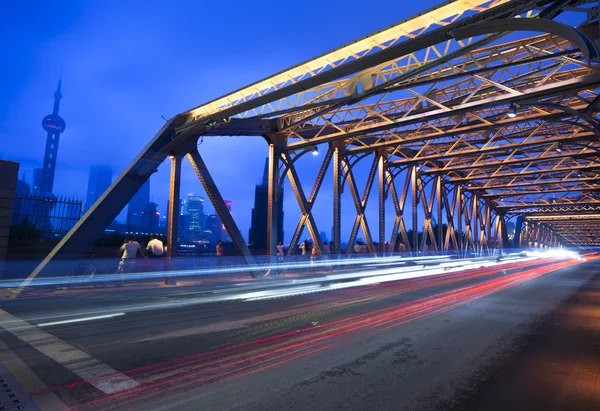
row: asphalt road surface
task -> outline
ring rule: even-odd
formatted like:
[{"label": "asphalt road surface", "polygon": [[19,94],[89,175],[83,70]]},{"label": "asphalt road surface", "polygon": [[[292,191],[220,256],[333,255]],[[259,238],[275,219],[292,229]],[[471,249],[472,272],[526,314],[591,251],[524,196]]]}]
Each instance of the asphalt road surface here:
[{"label": "asphalt road surface", "polygon": [[[318,290],[284,280],[254,288],[254,283],[221,285],[180,283],[178,287],[141,287],[133,285],[117,289],[80,289],[54,292],[4,302],[0,315],[0,359],[42,409],[121,410],[376,410],[489,409],[502,398],[502,409],[533,409],[536,399],[552,409],[600,409],[600,384],[598,363],[598,288],[594,276],[600,272],[600,259],[584,262],[573,260],[541,260],[507,263],[495,266],[346,288],[323,282]],[[556,322],[571,325],[568,329],[547,326]],[[546,362],[546,356],[562,367],[558,371]],[[553,387],[553,401],[544,392],[544,387]],[[566,343],[575,335],[583,344]],[[535,358],[536,347],[548,355]],[[234,285],[244,290],[231,292]],[[575,403],[584,408],[568,408]],[[586,385],[576,383],[584,377]]]}]

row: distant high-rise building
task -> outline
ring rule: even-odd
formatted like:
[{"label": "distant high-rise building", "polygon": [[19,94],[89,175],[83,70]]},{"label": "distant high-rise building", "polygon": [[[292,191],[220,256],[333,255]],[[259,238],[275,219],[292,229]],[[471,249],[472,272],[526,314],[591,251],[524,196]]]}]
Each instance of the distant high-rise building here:
[{"label": "distant high-rise building", "polygon": [[189,240],[193,242],[197,242],[201,241],[202,233],[204,230],[204,199],[199,196],[188,196],[187,204],[188,226],[188,230]]},{"label": "distant high-rise building", "polygon": [[180,202],[180,215],[187,215],[188,213],[188,201],[185,199],[181,199]]},{"label": "distant high-rise building", "polygon": [[210,240],[210,244],[215,245],[220,240],[222,240],[222,234],[223,230],[221,221],[217,215],[208,215],[206,218],[206,231],[211,233]]},{"label": "distant high-rise building", "polygon": [[109,166],[92,166],[90,169],[85,209],[86,212],[109,187],[112,182],[112,170]]},{"label": "distant high-rise building", "polygon": [[144,208],[142,212],[141,219],[141,225],[136,231],[147,235],[154,234],[158,234],[159,228],[160,213],[157,210],[157,203],[149,202]]},{"label": "distant high-rise building", "polygon": [[[249,243],[252,244],[254,249],[264,251],[267,249],[267,228],[268,206],[268,158],[265,163],[265,167],[261,184],[255,186],[255,199],[251,217],[251,226],[249,232]],[[278,226],[277,241],[283,241],[284,237],[283,224],[283,201],[279,201],[278,206],[279,215],[278,222]],[[283,199],[283,188],[281,188],[279,195],[281,200]]]},{"label": "distant high-rise building", "polygon": [[180,199],[180,205],[179,209],[180,213],[178,221],[178,239],[183,242],[189,241],[189,219],[188,208],[186,199]]},{"label": "distant high-rise building", "polygon": [[323,232],[320,232],[320,235],[322,242],[326,242],[327,240],[327,236],[325,231],[321,231]]},{"label": "distant high-rise building", "polygon": [[150,202],[150,178],[146,182],[138,191],[130,201],[128,208],[127,222],[130,232],[138,232],[147,230],[147,226],[144,226],[143,221],[143,215],[142,213],[147,207]]}]

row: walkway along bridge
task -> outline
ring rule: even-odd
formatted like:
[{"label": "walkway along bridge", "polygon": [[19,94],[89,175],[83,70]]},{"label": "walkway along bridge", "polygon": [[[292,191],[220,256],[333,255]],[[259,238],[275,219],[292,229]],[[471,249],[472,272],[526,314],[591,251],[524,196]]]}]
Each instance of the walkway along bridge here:
[{"label": "walkway along bridge", "polygon": [[[333,252],[340,252],[340,215],[342,190],[349,190],[357,213],[348,243],[351,250],[360,229],[372,254],[376,252],[372,241],[417,244],[419,227],[424,226],[423,239],[433,251],[458,250],[487,251],[515,246],[547,247],[560,245],[582,247],[600,245],[599,149],[600,124],[597,119],[600,81],[597,41],[600,36],[597,3],[588,1],[506,0],[456,0],[434,8],[171,118],[27,280],[47,270],[53,260],[81,257],[162,162],[170,161],[171,171],[168,228],[168,257],[176,252],[179,187],[182,159],[187,157],[235,245],[247,262],[254,261],[196,145],[200,136],[264,136],[269,148],[269,183],[268,245],[271,255],[275,255],[279,190],[286,177],[290,182],[302,213],[289,248],[294,251],[305,226],[319,253],[323,244],[311,210],[328,169],[333,169]],[[295,164],[298,159],[316,149],[326,154],[311,190],[303,185]],[[378,223],[374,235],[364,215],[373,183],[378,186]],[[355,178],[356,163],[370,163],[366,185],[361,193]],[[385,204],[390,196],[396,214],[392,224],[385,224]],[[512,218],[517,226],[514,244],[508,244],[507,223]],[[568,24],[560,23],[565,16],[577,22]],[[441,221],[449,225],[444,236]],[[410,242],[407,227],[413,228]]]}]

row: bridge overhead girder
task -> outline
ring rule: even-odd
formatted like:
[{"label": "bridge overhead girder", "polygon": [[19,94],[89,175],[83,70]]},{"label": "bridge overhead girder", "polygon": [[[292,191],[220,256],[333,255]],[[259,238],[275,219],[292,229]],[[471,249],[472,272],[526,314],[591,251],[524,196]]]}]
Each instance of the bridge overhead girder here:
[{"label": "bridge overhead girder", "polygon": [[[71,239],[96,239],[105,205],[124,192],[119,188],[136,175],[148,176],[172,151],[183,156],[195,150],[197,137],[220,135],[262,135],[273,146],[268,187],[277,191],[285,178],[290,178],[302,213],[297,232],[306,226],[321,251],[316,219],[311,209],[328,167],[333,167],[334,250],[338,251],[341,243],[340,198],[345,187],[350,191],[356,212],[349,248],[361,229],[371,253],[384,250],[373,243],[365,209],[374,180],[378,176],[379,200],[379,220],[384,219],[385,201],[391,197],[396,215],[390,233],[381,220],[377,230],[380,243],[386,235],[392,245],[403,244],[403,250],[415,252],[421,250],[494,253],[508,241],[506,226],[509,219],[521,214],[531,218],[567,211],[571,213],[594,213],[600,209],[596,187],[600,179],[599,109],[600,93],[600,69],[595,62],[595,46],[576,29],[590,24],[593,13],[576,13],[580,17],[573,27],[547,21],[559,16],[565,7],[582,11],[597,5],[578,1],[522,0],[459,0],[447,3],[179,115],[144,150],[94,207],[84,216],[83,221],[98,221],[95,225],[78,224],[36,272],[40,273],[51,259],[81,253],[90,241],[81,241],[79,245]],[[293,166],[296,158],[318,146],[328,152],[310,196],[302,191],[302,174]],[[372,162],[364,190],[356,185],[356,163]],[[547,225],[544,243],[556,245],[568,236]],[[510,40],[488,28],[496,22],[509,30],[518,30]],[[274,214],[270,213],[270,252],[274,252]],[[405,219],[410,209],[413,232],[410,236]],[[127,202],[135,188],[133,184],[125,193]],[[271,192],[270,205],[280,200]],[[542,34],[523,34],[528,29]],[[237,231],[233,221],[228,222],[232,230]],[[423,217],[423,234],[418,220]],[[244,244],[237,247],[247,254]],[[235,232],[238,243],[244,240]]]}]

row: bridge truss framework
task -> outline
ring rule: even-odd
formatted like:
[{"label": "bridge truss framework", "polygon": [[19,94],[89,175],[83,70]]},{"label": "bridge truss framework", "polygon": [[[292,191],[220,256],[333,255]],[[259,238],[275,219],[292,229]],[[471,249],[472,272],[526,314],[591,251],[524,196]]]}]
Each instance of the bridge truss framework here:
[{"label": "bridge truss framework", "polygon": [[[357,212],[348,242],[349,251],[361,230],[370,252],[376,253],[374,237],[365,214],[373,184],[377,185],[379,210],[375,238],[381,244],[402,242],[410,252],[428,243],[430,249],[489,252],[511,246],[556,246],[560,244],[581,247],[600,245],[600,197],[598,193],[600,178],[600,124],[597,119],[600,79],[596,41],[599,35],[597,4],[588,1],[500,0],[459,0],[447,3],[193,109],[171,118],[30,277],[40,274],[54,258],[81,256],[162,162],[171,157],[171,180],[168,241],[170,254],[176,250],[179,185],[182,158],[187,156],[238,251],[251,263],[252,256],[196,146],[199,136],[263,136],[269,145],[269,188],[268,241],[270,254],[275,255],[279,193],[285,178],[290,182],[302,213],[289,248],[294,251],[306,226],[318,252],[323,248],[316,222],[311,211],[328,170],[333,169],[333,252],[341,252],[341,193],[348,189]],[[308,192],[296,167],[298,159],[316,149],[325,154],[314,185]],[[355,176],[357,163],[370,163],[366,186],[360,191]],[[391,232],[385,220],[385,203],[391,197],[395,213]],[[507,226],[512,220],[518,228],[510,242]],[[573,27],[559,22],[567,14],[577,21]],[[419,238],[419,213],[424,214],[423,235]]]}]

